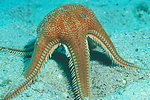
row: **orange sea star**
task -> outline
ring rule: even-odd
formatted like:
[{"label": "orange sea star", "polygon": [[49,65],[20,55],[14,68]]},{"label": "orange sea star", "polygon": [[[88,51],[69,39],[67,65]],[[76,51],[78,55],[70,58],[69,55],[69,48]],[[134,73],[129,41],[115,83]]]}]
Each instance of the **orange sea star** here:
[{"label": "orange sea star", "polygon": [[[70,59],[69,64],[72,76],[73,88],[74,88],[75,100],[86,100],[90,99],[89,78],[88,74],[89,60],[88,40],[92,40],[94,42],[99,46],[100,46],[106,51],[108,55],[113,61],[122,66],[132,67],[137,68],[132,64],[122,59],[118,54],[113,44],[108,36],[95,16],[92,10],[88,7],[84,5],[78,4],[69,4],[65,5],[60,6],[48,13],[39,25],[37,29],[37,33],[38,33],[37,39],[35,43],[33,54],[31,60],[26,69],[24,73],[25,80],[22,84],[17,87],[13,88],[8,92],[4,98],[4,100],[10,99],[12,97],[23,89],[36,77],[44,63],[48,55],[52,55],[53,51],[61,44],[63,44],[63,45],[67,51],[67,55]],[[18,50],[15,51],[14,49],[14,52],[22,52]],[[6,50],[2,46],[1,50]],[[8,50],[12,51],[13,50],[8,48],[7,50]]]}]

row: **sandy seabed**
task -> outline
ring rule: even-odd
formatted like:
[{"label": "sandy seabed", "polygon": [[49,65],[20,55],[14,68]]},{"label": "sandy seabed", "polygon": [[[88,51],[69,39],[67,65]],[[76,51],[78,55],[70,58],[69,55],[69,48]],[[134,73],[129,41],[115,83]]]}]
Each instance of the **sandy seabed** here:
[{"label": "sandy seabed", "polygon": [[[54,0],[23,0],[15,1],[17,0],[5,1],[0,0],[0,46],[6,47],[17,48],[21,49],[22,48],[31,41],[35,39],[37,34],[36,31],[37,26],[47,13],[61,4],[75,3],[79,3],[84,4],[90,7],[93,11],[114,44],[120,56],[124,59],[130,62],[143,69],[150,69],[150,0],[84,0],[58,0],[58,3]],[[100,99],[109,100],[146,100],[150,99],[150,71],[131,68],[126,68],[118,66],[112,66],[111,60],[107,56],[101,49],[98,47],[90,52],[90,85],[92,100],[102,100]],[[71,76],[69,72],[68,61],[69,59],[61,52],[57,49],[52,58],[47,61],[33,84],[26,90],[15,97],[12,100],[66,100],[73,100],[73,93],[71,89]],[[23,70],[30,60],[30,56],[25,58],[22,55],[5,52],[0,52],[0,98],[2,98],[6,93],[11,85],[22,76]]]}]

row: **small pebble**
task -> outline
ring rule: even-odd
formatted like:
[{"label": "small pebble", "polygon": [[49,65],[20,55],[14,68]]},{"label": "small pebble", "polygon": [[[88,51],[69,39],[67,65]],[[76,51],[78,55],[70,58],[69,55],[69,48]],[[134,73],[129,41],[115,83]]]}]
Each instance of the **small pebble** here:
[{"label": "small pebble", "polygon": [[31,94],[30,93],[26,93],[26,97],[31,97]]}]

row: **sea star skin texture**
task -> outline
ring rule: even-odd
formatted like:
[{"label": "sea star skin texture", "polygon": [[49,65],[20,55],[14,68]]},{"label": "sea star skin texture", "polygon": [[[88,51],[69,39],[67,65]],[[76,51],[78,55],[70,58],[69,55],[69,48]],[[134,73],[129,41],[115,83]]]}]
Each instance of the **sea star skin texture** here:
[{"label": "sea star skin texture", "polygon": [[[35,44],[33,54],[31,60],[26,69],[24,73],[25,81],[20,85],[16,88],[7,93],[3,100],[6,100],[11,98],[16,94],[18,93],[28,85],[31,81],[35,79],[44,63],[47,58],[47,56],[52,54],[55,49],[61,44],[63,44],[63,45],[67,51],[67,55],[70,59],[69,64],[72,76],[73,88],[74,88],[75,100],[90,100],[91,96],[90,96],[88,68],[89,68],[89,53],[87,39],[89,39],[93,40],[96,44],[104,49],[113,61],[122,66],[129,67],[138,68],[133,65],[133,64],[126,61],[121,58],[118,54],[113,44],[104,30],[98,20],[95,16],[92,10],[88,7],[84,5],[78,4],[69,4],[65,5],[61,5],[55,9],[48,13],[39,25],[37,29],[38,36]],[[5,50],[5,48],[0,48],[0,50]],[[19,50],[14,51],[12,52],[19,52]],[[6,49],[11,51],[13,50],[11,49]]]}]

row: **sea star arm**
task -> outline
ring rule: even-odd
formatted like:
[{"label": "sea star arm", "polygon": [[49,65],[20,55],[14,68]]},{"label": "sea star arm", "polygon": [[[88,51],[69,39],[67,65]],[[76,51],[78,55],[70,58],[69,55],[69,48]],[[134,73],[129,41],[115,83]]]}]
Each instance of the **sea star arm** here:
[{"label": "sea star arm", "polygon": [[0,51],[6,52],[19,54],[24,55],[31,55],[32,51],[33,53],[33,48],[29,49],[16,49],[12,48],[0,47]]},{"label": "sea star arm", "polygon": [[31,55],[34,49],[34,47],[35,41],[31,41],[33,42],[29,42],[31,43],[27,45],[22,49],[18,49],[5,47],[0,47],[0,51],[2,51],[12,53],[24,55],[26,56],[27,55]]},{"label": "sea star arm", "polygon": [[89,30],[88,33],[88,38],[89,38],[94,41],[97,45],[103,48],[103,49],[113,61],[122,66],[136,68],[140,69],[140,68],[135,66],[134,64],[130,63],[127,61],[126,61],[120,57],[115,48],[112,42],[109,37],[106,33],[104,29],[102,27],[98,21],[96,24],[96,29],[92,30]]},{"label": "sea star arm", "polygon": [[68,47],[69,55],[70,55],[69,58],[70,58],[69,65],[72,76],[72,83],[75,96],[75,100],[87,100],[85,99],[89,100],[86,98],[90,98],[89,80],[89,75],[88,77],[89,69],[89,52],[87,43],[86,38],[87,37],[83,36],[81,37],[80,37],[79,41],[74,42],[74,40],[75,40],[77,39],[72,39],[72,41],[68,43],[66,43],[67,49]]},{"label": "sea star arm", "polygon": [[4,100],[10,99],[11,98],[15,95],[21,92],[21,90],[24,90],[28,85],[28,84],[32,82],[38,74],[46,59],[49,54],[51,55],[56,47],[57,47],[59,43],[58,40],[56,40],[49,42],[45,40],[47,39],[43,39],[42,37],[36,42],[34,52],[30,62],[27,67],[24,73],[24,75],[25,79],[18,86],[13,88],[7,93],[3,99]]}]

